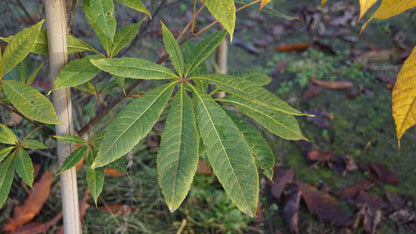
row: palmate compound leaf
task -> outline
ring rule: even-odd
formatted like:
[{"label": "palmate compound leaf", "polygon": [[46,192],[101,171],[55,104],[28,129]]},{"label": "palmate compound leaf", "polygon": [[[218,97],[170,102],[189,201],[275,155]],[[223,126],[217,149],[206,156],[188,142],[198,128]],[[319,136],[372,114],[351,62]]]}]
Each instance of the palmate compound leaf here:
[{"label": "palmate compound leaf", "polygon": [[59,174],[73,167],[82,159],[87,155],[89,150],[88,146],[84,145],[74,151],[67,157],[65,159],[58,173]]},{"label": "palmate compound leaf", "polygon": [[191,74],[197,69],[199,68],[200,64],[204,62],[206,58],[214,52],[215,50],[221,43],[224,39],[226,35],[226,31],[218,31],[202,40],[197,45],[192,48],[192,53],[191,51],[190,55],[185,58],[185,67],[184,76],[186,77]]},{"label": "palmate compound leaf", "polygon": [[250,216],[254,216],[257,208],[259,185],[257,169],[249,147],[238,128],[221,107],[208,95],[192,86],[190,86],[193,92],[193,97],[196,113],[196,117],[203,142],[207,149],[208,158],[215,174],[224,188],[227,194],[239,209]]},{"label": "palmate compound leaf", "polygon": [[167,103],[172,93],[176,83],[172,82],[158,87],[149,92],[144,96],[133,101],[132,103],[128,104],[109,126],[99,149],[98,154],[92,166],[93,170],[95,168],[104,166],[121,157],[133,149],[134,146],[147,135],[159,118]]},{"label": "palmate compound leaf", "polygon": [[111,57],[115,56],[117,53],[130,43],[137,34],[142,24],[142,20],[141,22],[134,24],[130,24],[125,26],[119,30],[117,32],[115,35],[112,49],[111,53]]},{"label": "palmate compound leaf", "polygon": [[6,200],[8,196],[14,176],[15,168],[14,161],[14,157],[10,156],[8,156],[0,165],[0,208],[2,207]]},{"label": "palmate compound leaf", "polygon": [[273,177],[273,169],[275,162],[274,154],[272,150],[258,129],[244,120],[236,114],[230,111],[227,112],[227,113],[239,129],[250,148],[250,149],[256,160],[256,162],[263,170],[263,172],[271,181]]},{"label": "palmate compound leaf", "polygon": [[239,111],[255,120],[265,128],[269,131],[278,136],[288,140],[307,140],[302,134],[300,130],[299,126],[295,118],[291,115],[285,113],[279,112],[270,108],[254,103],[238,97],[232,96],[227,96],[222,99],[217,100],[225,103],[230,104],[236,107]]},{"label": "palmate compound leaf", "polygon": [[6,126],[2,124],[0,124],[1,131],[0,132],[0,143],[12,145],[16,145],[18,143],[18,139],[16,135],[14,134],[12,130],[11,130]]},{"label": "palmate compound leaf", "polygon": [[114,11],[114,4],[113,0],[83,0],[83,8],[86,16],[91,26],[95,32],[100,42],[103,46],[108,55],[110,54],[113,46],[113,42],[116,30],[116,20],[114,16],[113,17]]},{"label": "palmate compound leaf", "polygon": [[25,116],[31,119],[41,122],[51,124],[60,124],[52,104],[47,98],[35,89],[20,82],[12,80],[2,80],[2,87],[6,95],[15,108]]},{"label": "palmate compound leaf", "polygon": [[362,27],[360,33],[364,30],[367,25],[373,18],[380,19],[386,19],[391,17],[402,13],[412,8],[416,7],[416,1],[412,0],[382,0],[380,5],[379,7]]},{"label": "palmate compound leaf", "polygon": [[29,155],[23,148],[19,147],[15,152],[15,160],[14,158],[15,165],[15,169],[18,175],[22,180],[25,183],[29,186],[32,187],[34,178],[34,170],[32,161]]},{"label": "palmate compound leaf", "polygon": [[70,87],[74,87],[85,83],[92,79],[97,75],[100,70],[89,61],[92,59],[98,59],[102,57],[95,55],[91,56],[87,56],[80,59],[74,60],[72,61],[63,68],[56,79],[54,89],[58,89]]},{"label": "palmate compound leaf", "polygon": [[12,39],[6,48],[3,55],[0,61],[0,75],[4,75],[10,71],[26,57],[31,51],[40,32],[44,19],[38,23],[30,28],[26,28],[16,34]]},{"label": "palmate compound leaf", "polygon": [[165,25],[161,21],[163,34],[163,39],[166,50],[168,53],[173,65],[179,76],[182,76],[184,73],[184,61],[183,54],[181,48],[179,44],[173,35]]},{"label": "palmate compound leaf", "polygon": [[21,143],[21,145],[22,147],[28,149],[46,149],[50,147],[48,147],[41,142],[36,140],[31,139],[27,139],[25,140]]},{"label": "palmate compound leaf", "polygon": [[140,12],[144,13],[150,17],[151,20],[152,18],[152,17],[150,13],[145,7],[141,0],[114,0],[128,7]]},{"label": "palmate compound leaf", "polygon": [[164,195],[165,200],[171,212],[175,211],[180,205],[187,195],[195,173],[197,168],[198,160],[198,140],[196,123],[192,101],[187,94],[183,82],[174,99],[166,121],[166,125],[162,135],[160,147],[157,157],[157,168],[159,184]]},{"label": "palmate compound leaf", "polygon": [[399,145],[400,147],[400,140],[404,133],[408,129],[416,124],[416,46],[412,52],[410,56],[406,59],[398,75],[392,94],[392,109],[396,127],[396,131]]},{"label": "palmate compound leaf", "polygon": [[285,102],[264,88],[260,86],[255,83],[243,78],[230,76],[221,74],[211,74],[207,75],[199,75],[190,78],[196,80],[201,80],[206,81],[209,83],[214,84],[223,90],[251,102],[270,108],[274,110],[292,115],[306,115],[291,107]]},{"label": "palmate compound leaf", "polygon": [[89,152],[87,160],[87,167],[86,174],[87,184],[90,191],[91,197],[92,197],[94,201],[96,206],[97,206],[97,200],[102,191],[104,183],[104,167],[103,167],[92,169],[91,166],[93,163],[96,156],[93,151],[94,150],[89,150]]},{"label": "palmate compound leaf", "polygon": [[204,0],[204,2],[206,6],[210,12],[222,25],[227,31],[230,35],[230,38],[232,42],[236,18],[236,10],[234,0]]},{"label": "palmate compound leaf", "polygon": [[97,60],[91,60],[92,64],[100,69],[109,73],[115,76],[127,78],[140,79],[178,79],[177,75],[167,68],[158,64],[143,59],[130,57],[126,57],[122,58],[103,59]]}]

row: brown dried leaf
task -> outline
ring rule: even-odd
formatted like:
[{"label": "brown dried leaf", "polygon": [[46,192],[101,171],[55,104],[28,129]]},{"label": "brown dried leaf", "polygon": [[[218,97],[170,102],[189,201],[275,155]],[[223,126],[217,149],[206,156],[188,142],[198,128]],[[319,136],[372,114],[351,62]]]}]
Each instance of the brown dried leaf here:
[{"label": "brown dried leaf", "polygon": [[292,185],[288,187],[290,188],[286,190],[285,189],[284,195],[285,201],[284,212],[286,224],[287,224],[291,233],[298,234],[299,232],[298,217],[298,213],[300,201],[301,194],[297,186],[293,185]]},{"label": "brown dried leaf", "polygon": [[18,228],[12,233],[14,234],[35,234],[46,233],[51,227],[56,225],[61,219],[63,215],[61,210],[61,212],[58,214],[52,219],[44,223],[31,223]]},{"label": "brown dried leaf", "polygon": [[311,42],[304,42],[306,43],[291,44],[281,45],[276,47],[277,52],[278,51],[293,52],[298,52],[303,51],[309,48],[313,43]]},{"label": "brown dried leaf", "polygon": [[302,98],[304,100],[309,99],[320,94],[322,90],[323,89],[319,86],[313,85],[311,86],[303,93]]},{"label": "brown dried leaf", "polygon": [[289,184],[293,182],[294,170],[293,166],[285,170],[283,169],[279,169],[276,165],[274,168],[273,184],[271,186],[271,190],[273,197],[279,200],[281,199],[281,196],[287,184]]},{"label": "brown dried leaf", "polygon": [[361,206],[365,204],[376,209],[380,209],[384,207],[384,203],[383,199],[378,196],[374,194],[368,193],[364,191],[361,191],[357,197],[355,201],[356,205],[361,207]]},{"label": "brown dried leaf", "polygon": [[209,161],[205,160],[199,159],[197,167],[197,169],[196,173],[199,174],[212,175],[213,173],[213,171],[209,163]]},{"label": "brown dried leaf", "polygon": [[388,184],[397,186],[399,182],[398,179],[397,175],[392,172],[379,164],[374,162],[370,162],[369,164],[370,170],[370,178],[375,182],[381,184]]},{"label": "brown dried leaf", "polygon": [[392,207],[397,210],[398,209],[402,208],[404,206],[405,202],[403,199],[394,193],[389,191],[385,189],[385,191],[384,189],[387,199]]},{"label": "brown dried leaf", "polygon": [[120,171],[112,168],[105,168],[104,170],[104,174],[108,176],[121,176],[125,175]]},{"label": "brown dried leaf", "polygon": [[350,186],[340,191],[337,195],[338,199],[343,200],[354,198],[360,193],[360,191],[366,190],[368,186],[372,184],[372,181],[370,180],[364,180],[360,182]]},{"label": "brown dried leaf", "polygon": [[15,127],[19,125],[20,125],[24,118],[18,114],[17,114],[14,112],[12,112],[9,118],[5,124],[6,126],[11,127]]},{"label": "brown dried leaf", "polygon": [[135,209],[135,208],[127,206],[128,205],[115,204],[113,205],[108,205],[100,207],[100,210],[109,212],[114,214],[125,215],[132,213]]},{"label": "brown dried leaf", "polygon": [[348,88],[354,85],[353,84],[353,83],[346,81],[330,81],[318,80],[314,77],[312,75],[311,79],[313,83],[324,88],[329,89],[336,90],[340,90]]},{"label": "brown dried leaf", "polygon": [[350,224],[350,220],[348,216],[344,210],[339,206],[337,200],[326,192],[319,191],[313,187],[309,185],[297,182],[296,183],[300,191],[301,191],[302,197],[306,204],[311,214],[316,215],[320,221],[329,223],[336,226],[346,226]]},{"label": "brown dried leaf", "polygon": [[10,221],[3,226],[3,231],[13,231],[20,227],[24,224],[32,220],[39,212],[43,206],[47,199],[50,193],[50,189],[52,184],[52,172],[47,170],[42,176],[40,180],[34,184],[33,189],[30,191],[28,196],[23,205],[15,207],[13,217],[7,221]]},{"label": "brown dried leaf", "polygon": [[313,123],[317,126],[323,128],[330,128],[330,125],[329,120],[331,120],[333,119],[333,115],[324,109],[322,108],[318,108],[320,109],[312,109],[306,112],[309,114],[314,115],[313,117],[311,116],[307,116],[306,120]]}]

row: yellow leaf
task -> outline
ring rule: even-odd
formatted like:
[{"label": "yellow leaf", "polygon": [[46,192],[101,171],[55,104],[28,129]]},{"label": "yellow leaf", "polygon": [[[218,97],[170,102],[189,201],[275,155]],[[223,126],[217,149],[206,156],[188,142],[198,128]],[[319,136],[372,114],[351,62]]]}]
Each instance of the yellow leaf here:
[{"label": "yellow leaf", "polygon": [[396,131],[399,145],[400,147],[400,140],[405,131],[416,124],[416,46],[410,56],[406,60],[403,65],[398,75],[396,83],[393,90],[392,97],[392,106],[393,116],[395,121],[396,127]]},{"label": "yellow leaf", "polygon": [[416,1],[414,0],[383,0],[381,3],[380,7],[374,13],[370,18],[362,27],[360,33],[364,30],[366,26],[373,18],[380,19],[386,19],[399,14],[414,7],[416,7]]},{"label": "yellow leaf", "polygon": [[323,7],[323,5],[328,1],[326,0],[322,0],[321,3],[321,7]]},{"label": "yellow leaf", "polygon": [[367,11],[370,8],[379,0],[360,0],[360,14],[358,20],[358,21],[361,20],[361,19]]},{"label": "yellow leaf", "polygon": [[271,0],[261,0],[260,6],[259,9],[259,13],[263,8],[264,6],[273,1]]}]

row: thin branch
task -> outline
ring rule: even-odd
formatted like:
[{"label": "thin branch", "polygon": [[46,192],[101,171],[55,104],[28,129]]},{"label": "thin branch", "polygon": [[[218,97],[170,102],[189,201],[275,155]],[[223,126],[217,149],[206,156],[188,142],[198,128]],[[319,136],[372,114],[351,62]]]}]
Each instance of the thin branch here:
[{"label": "thin branch", "polygon": [[19,6],[24,12],[27,17],[31,22],[33,24],[35,24],[35,21],[31,16],[27,10],[21,2],[20,0],[16,0]]},{"label": "thin branch", "polygon": [[33,124],[37,126],[43,131],[49,135],[55,135],[55,131],[39,122],[36,121],[28,118],[19,112],[16,108],[9,104],[5,102],[0,100],[0,105],[4,106],[4,107],[10,111],[11,111],[17,114],[23,118],[27,120]]}]

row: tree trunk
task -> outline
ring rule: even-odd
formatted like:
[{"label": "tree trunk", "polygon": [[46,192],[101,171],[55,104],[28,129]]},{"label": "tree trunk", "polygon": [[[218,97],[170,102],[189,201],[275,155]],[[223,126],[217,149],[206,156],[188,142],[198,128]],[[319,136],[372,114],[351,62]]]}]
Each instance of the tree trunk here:
[{"label": "tree trunk", "polygon": [[[46,0],[45,3],[47,29],[50,67],[49,79],[53,83],[61,70],[68,61],[66,35],[67,15],[66,0]],[[70,234],[76,234],[81,233],[77,184],[76,172],[75,167],[60,174],[64,227],[64,232]],[[60,89],[53,92],[53,102],[58,118],[64,124],[56,125],[56,135],[63,135],[74,134],[72,114],[72,106],[70,88],[65,89]],[[57,141],[57,152],[60,166],[66,158],[73,150],[73,145]]]}]

